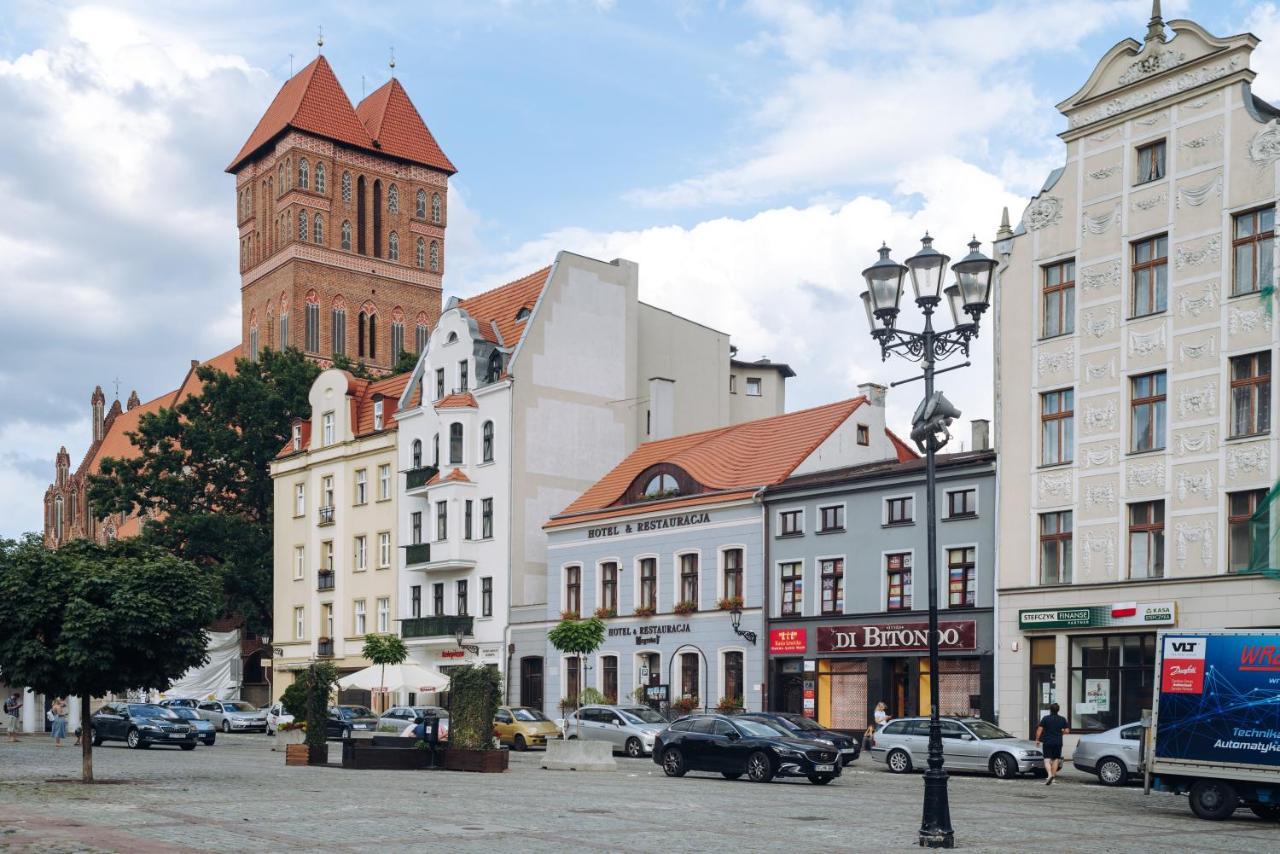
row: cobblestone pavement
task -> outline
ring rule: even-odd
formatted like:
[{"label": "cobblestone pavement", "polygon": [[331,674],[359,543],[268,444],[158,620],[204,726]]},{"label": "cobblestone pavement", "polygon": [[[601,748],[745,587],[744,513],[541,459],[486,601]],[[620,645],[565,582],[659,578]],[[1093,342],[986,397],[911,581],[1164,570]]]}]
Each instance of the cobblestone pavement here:
[{"label": "cobblestone pavement", "polygon": [[[617,773],[550,772],[538,768],[539,753],[513,754],[510,772],[500,775],[436,772],[345,771],[338,768],[287,768],[267,735],[219,735],[217,745],[190,752],[157,748],[136,752],[110,743],[94,751],[97,779],[127,784],[86,786],[62,781],[79,776],[79,749],[54,749],[46,739],[28,737],[16,745],[0,743],[0,851],[159,853],[181,847],[201,851],[342,851],[373,850],[561,852],[569,849],[636,852],[733,851],[827,852],[853,850],[912,850],[923,785],[919,775],[895,776],[863,757],[827,788],[800,780],[761,785],[698,774],[669,780],[652,761],[620,759]],[[951,777],[951,808],[958,846],[967,850],[1118,851],[1280,851],[1280,827],[1240,810],[1232,820],[1213,824],[1193,818],[1184,799],[1161,795],[1144,796],[1140,787],[1114,790],[1071,770],[1052,788],[1033,778],[1009,781],[964,774]]]}]

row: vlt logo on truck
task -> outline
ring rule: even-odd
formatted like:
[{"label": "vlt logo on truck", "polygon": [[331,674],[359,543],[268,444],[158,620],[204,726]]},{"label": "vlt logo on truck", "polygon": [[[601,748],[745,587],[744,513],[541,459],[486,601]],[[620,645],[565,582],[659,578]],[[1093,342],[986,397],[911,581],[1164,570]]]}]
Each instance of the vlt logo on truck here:
[{"label": "vlt logo on truck", "polygon": [[1203,693],[1205,670],[1205,654],[1207,643],[1204,637],[1168,637],[1164,638],[1164,648],[1162,658],[1162,679],[1161,690],[1165,693],[1196,694]]}]

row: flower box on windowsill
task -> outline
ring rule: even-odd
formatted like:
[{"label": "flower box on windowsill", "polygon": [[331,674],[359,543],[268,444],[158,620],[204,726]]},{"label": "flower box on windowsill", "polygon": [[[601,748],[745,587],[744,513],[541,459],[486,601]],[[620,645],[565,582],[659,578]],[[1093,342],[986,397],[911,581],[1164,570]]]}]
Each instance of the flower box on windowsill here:
[{"label": "flower box on windowsill", "polygon": [[726,611],[733,610],[735,607],[741,609],[743,606],[743,597],[725,597],[718,600],[717,607],[721,610]]},{"label": "flower box on windowsill", "polygon": [[701,706],[697,697],[683,697],[675,700],[671,703],[671,709],[681,714],[690,714]]},{"label": "flower box on windowsill", "polygon": [[649,606],[640,606],[635,608],[633,612],[634,616],[645,618],[654,616],[656,613],[656,608]]},{"label": "flower box on windowsill", "polygon": [[688,601],[683,601],[676,604],[673,610],[675,614],[683,616],[696,612],[698,610],[698,606],[696,602]]},{"label": "flower box on windowsill", "polygon": [[568,610],[563,610],[560,615],[561,620],[576,620],[580,619],[580,615],[578,611]]},{"label": "flower box on windowsill", "polygon": [[604,607],[601,607],[594,610],[594,617],[601,619],[606,619],[618,616],[617,615],[616,610]]}]

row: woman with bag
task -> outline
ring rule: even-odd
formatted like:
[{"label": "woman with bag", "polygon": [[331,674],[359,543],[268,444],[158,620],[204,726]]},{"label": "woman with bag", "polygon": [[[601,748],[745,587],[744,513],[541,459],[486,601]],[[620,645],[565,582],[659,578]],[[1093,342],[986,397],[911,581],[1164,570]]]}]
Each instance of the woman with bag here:
[{"label": "woman with bag", "polygon": [[67,719],[67,705],[65,698],[59,697],[54,700],[48,715],[52,725],[52,736],[56,747],[62,747],[62,740],[66,737]]}]

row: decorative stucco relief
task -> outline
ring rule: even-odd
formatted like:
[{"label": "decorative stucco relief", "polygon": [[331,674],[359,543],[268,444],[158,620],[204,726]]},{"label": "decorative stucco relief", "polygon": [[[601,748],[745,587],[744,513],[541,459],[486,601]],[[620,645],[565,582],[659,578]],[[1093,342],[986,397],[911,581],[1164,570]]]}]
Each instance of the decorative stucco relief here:
[{"label": "decorative stucco relief", "polygon": [[1229,312],[1228,321],[1229,333],[1233,335],[1241,333],[1251,333],[1260,327],[1270,332],[1272,328],[1273,321],[1270,313],[1263,307],[1251,309],[1239,309],[1233,306]]},{"label": "decorative stucco relief", "polygon": [[1228,449],[1226,456],[1226,464],[1228,477],[1234,480],[1241,476],[1255,473],[1264,474],[1269,473],[1269,452],[1266,445],[1239,446]]},{"label": "decorative stucco relief", "polygon": [[1164,191],[1156,194],[1142,198],[1134,198],[1133,203],[1133,207],[1138,210],[1147,211],[1161,206],[1167,204],[1168,197]]},{"label": "decorative stucco relief", "polygon": [[1214,488],[1213,481],[1213,474],[1207,466],[1199,473],[1193,473],[1183,472],[1178,474],[1176,486],[1179,501],[1185,501],[1188,497],[1197,496],[1208,499],[1213,497]]},{"label": "decorative stucco relief", "polygon": [[1160,350],[1164,350],[1166,345],[1166,332],[1163,326],[1155,330],[1146,333],[1130,332],[1128,344],[1128,352],[1130,356],[1146,356]]},{"label": "decorative stucco relief", "polygon": [[1087,486],[1084,491],[1085,505],[1092,507],[1100,507],[1110,510],[1114,510],[1116,505],[1116,489],[1110,485],[1100,485],[1098,486]]},{"label": "decorative stucco relief", "polygon": [[1122,167],[1122,163],[1117,163],[1110,166],[1097,169],[1087,173],[1088,177],[1094,180],[1105,180],[1118,172]]},{"label": "decorative stucco relief", "polygon": [[1213,544],[1213,524],[1207,521],[1202,522],[1179,522],[1175,529],[1176,549],[1176,557],[1180,570],[1185,569],[1190,544],[1199,543],[1200,558],[1202,562],[1207,564],[1212,558]]},{"label": "decorative stucco relief", "polygon": [[1113,531],[1104,531],[1086,530],[1082,537],[1083,564],[1087,574],[1091,572],[1095,556],[1101,556],[1104,571],[1109,578],[1114,573],[1116,552],[1116,539]]},{"label": "decorative stucco relief", "polygon": [[1105,309],[1093,310],[1086,310],[1083,314],[1083,328],[1086,333],[1099,340],[1115,329],[1117,325],[1117,310],[1115,306],[1110,306]]},{"label": "decorative stucco relief", "polygon": [[1195,389],[1182,389],[1179,394],[1179,416],[1184,419],[1202,416],[1211,416],[1215,414],[1216,394],[1216,383],[1211,381],[1202,387]]},{"label": "decorative stucco relief", "polygon": [[1032,202],[1028,207],[1024,215],[1025,226],[1030,230],[1038,230],[1055,224],[1061,221],[1063,206],[1062,200],[1056,196],[1044,195]]},{"label": "decorative stucco relief", "polygon": [[1199,431],[1190,431],[1178,434],[1175,441],[1175,449],[1178,456],[1209,453],[1217,447],[1216,428],[1209,428]]},{"label": "decorative stucco relief", "polygon": [[1129,489],[1148,489],[1154,487],[1164,489],[1166,482],[1166,471],[1164,463],[1152,463],[1148,464],[1135,464],[1128,467],[1126,475],[1127,482]]},{"label": "decorative stucco relief", "polygon": [[1094,381],[1108,377],[1112,378],[1116,378],[1116,371],[1115,360],[1112,358],[1103,363],[1097,364],[1088,364],[1084,367],[1087,380]]},{"label": "decorative stucco relief", "polygon": [[1223,128],[1219,127],[1214,131],[1210,133],[1186,139],[1180,143],[1183,147],[1194,150],[1205,148],[1210,144],[1214,142],[1221,142],[1224,135]]},{"label": "decorative stucco relief", "polygon": [[1184,202],[1190,206],[1197,207],[1203,205],[1208,198],[1215,193],[1220,197],[1223,189],[1223,175],[1218,174],[1208,182],[1198,187],[1181,187],[1178,191],[1175,206],[1181,208]]},{"label": "decorative stucco relief", "polygon": [[1121,266],[1120,261],[1116,260],[1105,264],[1086,269],[1081,271],[1081,286],[1086,291],[1095,291],[1119,286],[1120,280]]},{"label": "decorative stucco relief", "polygon": [[1182,270],[1188,267],[1197,266],[1207,263],[1215,264],[1220,260],[1221,240],[1219,236],[1215,235],[1207,240],[1202,247],[1196,248],[1181,246],[1177,248],[1175,265],[1177,270]]},{"label": "decorative stucco relief", "polygon": [[1084,423],[1086,432],[1093,433],[1114,430],[1116,421],[1116,405],[1114,401],[1109,401],[1106,405],[1096,406],[1086,403],[1084,411]]},{"label": "decorative stucco relief", "polygon": [[1082,218],[1082,234],[1102,234],[1109,230],[1112,225],[1120,222],[1121,206],[1118,201],[1113,209],[1106,213],[1095,216],[1084,214]]},{"label": "decorative stucco relief", "polygon": [[1185,62],[1185,54],[1180,51],[1172,50],[1157,50],[1140,60],[1133,63],[1119,76],[1118,81],[1119,85],[1127,85],[1148,76],[1160,73]]},{"label": "decorative stucco relief", "polygon": [[1257,166],[1264,166],[1275,161],[1280,158],[1280,119],[1273,119],[1254,135],[1249,144],[1248,153],[1251,161]]},{"label": "decorative stucco relief", "polygon": [[1215,308],[1217,301],[1217,283],[1211,283],[1206,285],[1199,296],[1192,296],[1186,291],[1182,291],[1179,296],[1179,315],[1185,317],[1189,315],[1198,317],[1206,310]]},{"label": "decorative stucco relief", "polygon": [[1060,474],[1056,475],[1042,475],[1039,479],[1038,491],[1041,498],[1050,497],[1068,498],[1071,493],[1072,480],[1070,474]]},{"label": "decorative stucco relief", "polygon": [[1112,444],[1105,444],[1084,450],[1083,458],[1086,467],[1096,467],[1113,466],[1117,463],[1119,455],[1118,445]]},{"label": "decorative stucco relief", "polygon": [[1074,348],[1070,346],[1064,350],[1056,353],[1039,353],[1038,358],[1038,375],[1042,377],[1070,370],[1074,364]]},{"label": "decorative stucco relief", "polygon": [[1179,363],[1185,363],[1189,361],[1196,361],[1207,357],[1211,358],[1215,355],[1216,347],[1216,336],[1211,336],[1198,344],[1193,345],[1184,343],[1179,346]]},{"label": "decorative stucco relief", "polygon": [[1236,56],[1224,62],[1188,71],[1164,82],[1125,96],[1115,98],[1090,110],[1078,112],[1069,119],[1069,126],[1074,128],[1090,124],[1094,122],[1196,87],[1235,72],[1242,64],[1242,57]]}]

